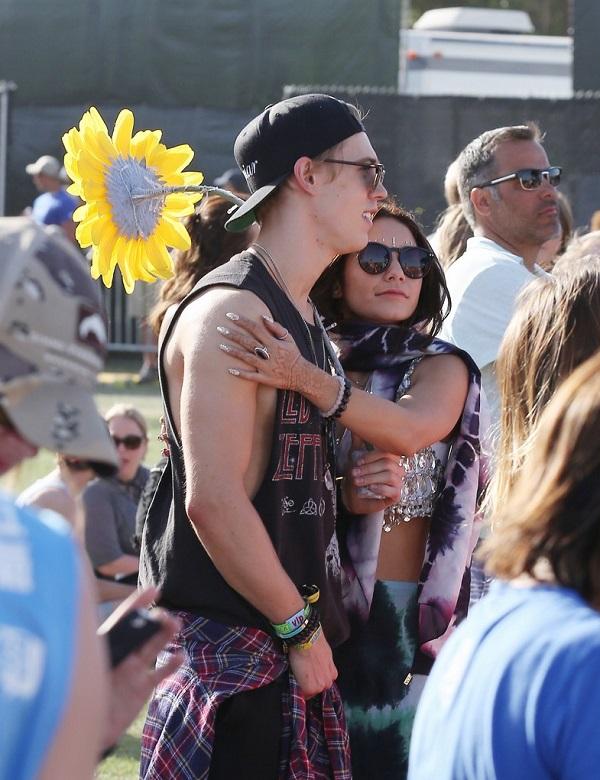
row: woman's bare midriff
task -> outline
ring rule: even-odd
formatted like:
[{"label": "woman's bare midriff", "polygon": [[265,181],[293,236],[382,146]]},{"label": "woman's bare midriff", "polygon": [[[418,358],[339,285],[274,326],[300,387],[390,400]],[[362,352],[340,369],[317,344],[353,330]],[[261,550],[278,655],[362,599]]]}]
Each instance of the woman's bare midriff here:
[{"label": "woman's bare midriff", "polygon": [[407,522],[403,522],[398,526],[392,528],[390,532],[382,532],[376,577],[381,580],[396,581],[417,582],[422,568],[430,523],[430,518],[414,518]]}]

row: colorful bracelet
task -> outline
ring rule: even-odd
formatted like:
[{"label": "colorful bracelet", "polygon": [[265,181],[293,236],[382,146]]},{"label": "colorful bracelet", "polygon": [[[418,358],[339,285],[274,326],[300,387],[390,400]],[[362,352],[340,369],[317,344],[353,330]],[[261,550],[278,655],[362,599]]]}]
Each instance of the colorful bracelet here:
[{"label": "colorful bracelet", "polygon": [[300,589],[301,595],[305,602],[305,606],[290,617],[285,621],[279,624],[271,624],[277,636],[281,639],[285,641],[297,636],[306,629],[309,623],[314,604],[318,601],[320,594],[319,588],[315,585],[303,585]]},{"label": "colorful bracelet", "polygon": [[328,418],[334,416],[340,405],[341,404],[345,388],[345,384],[344,377],[338,374],[335,374],[335,378],[336,378],[339,384],[338,394],[334,403],[326,412],[321,412],[321,416],[324,418]]},{"label": "colorful bracelet", "polygon": [[320,626],[320,618],[317,607],[312,606],[308,620],[302,631],[292,637],[289,637],[284,640],[284,644],[288,647],[301,647],[310,643],[313,636]]},{"label": "colorful bracelet", "polygon": [[305,606],[290,617],[285,621],[279,624],[272,624],[273,629],[279,638],[284,639],[290,638],[302,631],[308,620],[311,608],[310,603],[305,602]]},{"label": "colorful bracelet", "polygon": [[352,387],[350,380],[344,377],[344,391],[340,403],[335,411],[332,415],[334,419],[338,419],[343,413],[346,409],[348,404],[351,393]]}]

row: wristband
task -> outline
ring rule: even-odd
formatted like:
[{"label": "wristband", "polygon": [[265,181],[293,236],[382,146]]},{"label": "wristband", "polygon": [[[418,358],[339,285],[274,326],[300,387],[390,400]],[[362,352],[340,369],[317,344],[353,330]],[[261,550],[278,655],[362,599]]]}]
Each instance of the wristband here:
[{"label": "wristband", "polygon": [[320,616],[316,607],[312,606],[308,619],[305,626],[303,626],[302,630],[293,636],[294,637],[288,636],[283,643],[289,647],[293,647],[305,645],[310,642],[311,639],[319,627],[320,625]]},{"label": "wristband", "polygon": [[319,600],[320,591],[317,585],[301,585],[300,593],[305,602],[305,606],[285,621],[279,624],[270,624],[279,638],[286,641],[298,636],[307,630],[309,624],[314,625],[314,616],[311,622],[311,614],[317,611],[312,607]]},{"label": "wristband", "polygon": [[343,413],[346,409],[348,404],[351,393],[352,387],[350,380],[344,377],[344,389],[342,397],[340,402],[337,408],[333,414],[333,418],[338,419]]},{"label": "wristband", "polygon": [[295,613],[285,621],[279,624],[271,624],[278,637],[282,639],[287,639],[299,633],[305,627],[311,610],[310,604],[307,600],[304,607]]},{"label": "wristband", "polygon": [[333,405],[325,412],[321,412],[321,416],[324,418],[328,418],[333,416],[342,402],[343,395],[345,387],[344,377],[335,373],[335,377],[339,384],[338,393],[335,401]]},{"label": "wristband", "polygon": [[301,594],[305,601],[309,604],[315,604],[319,599],[320,595],[320,591],[317,585],[308,585],[304,584],[300,590]]},{"label": "wristband", "polygon": [[319,623],[313,633],[304,642],[295,644],[293,646],[294,648],[302,651],[308,649],[314,645],[322,632],[322,628],[320,623]]}]

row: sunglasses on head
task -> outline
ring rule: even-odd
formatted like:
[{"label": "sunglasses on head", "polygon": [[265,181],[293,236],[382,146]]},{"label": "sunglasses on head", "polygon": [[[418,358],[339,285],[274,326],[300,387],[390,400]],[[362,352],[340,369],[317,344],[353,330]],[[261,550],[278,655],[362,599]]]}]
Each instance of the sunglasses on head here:
[{"label": "sunglasses on head", "polygon": [[368,179],[367,184],[370,191],[372,192],[378,189],[379,185],[382,184],[385,176],[385,169],[382,163],[373,163],[350,161],[328,158],[322,160],[321,162],[345,165],[349,165],[361,168],[368,174]]},{"label": "sunglasses on head", "polygon": [[533,168],[521,169],[517,171],[491,180],[482,184],[475,186],[482,188],[496,185],[509,180],[517,179],[522,189],[527,190],[533,190],[539,188],[545,179],[554,187],[558,186],[561,180],[562,168],[558,166],[552,166],[546,169],[537,169]]},{"label": "sunglasses on head", "polygon": [[139,435],[131,434],[121,438],[115,435],[111,435],[112,440],[117,448],[122,444],[126,449],[131,450],[135,450],[139,448],[144,441],[144,437]]},{"label": "sunglasses on head", "polygon": [[391,247],[375,242],[369,242],[365,248],[357,254],[358,262],[362,270],[368,274],[375,275],[384,273],[391,264],[393,255],[395,254],[406,277],[413,279],[423,278],[429,272],[435,256],[430,250],[417,246]]}]

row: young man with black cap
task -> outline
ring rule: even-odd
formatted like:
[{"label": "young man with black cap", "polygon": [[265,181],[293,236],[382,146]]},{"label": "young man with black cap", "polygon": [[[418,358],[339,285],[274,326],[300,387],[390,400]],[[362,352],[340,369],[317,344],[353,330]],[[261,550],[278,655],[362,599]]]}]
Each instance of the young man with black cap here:
[{"label": "young man with black cap", "polygon": [[[177,610],[185,624],[180,640],[190,662],[179,673],[159,687],[151,704],[142,744],[142,778],[271,778],[312,771],[315,777],[349,778],[348,748],[330,647],[346,639],[348,626],[341,602],[340,564],[335,529],[335,478],[330,426],[318,410],[294,393],[239,382],[227,372],[232,358],[219,349],[219,328],[225,316],[270,317],[281,323],[307,359],[325,368],[331,364],[326,342],[307,296],[315,281],[336,255],[364,248],[377,206],[387,194],[382,184],[384,172],[355,109],[327,95],[302,95],[271,106],[247,125],[236,139],[235,156],[252,193],[227,222],[228,229],[239,231],[256,220],[261,224],[258,240],[249,250],[203,278],[161,330],[160,367],[170,445],[170,463],[156,494],[144,531],[140,570],[143,583],[161,585],[164,606]],[[257,343],[257,354],[269,360],[268,350]],[[340,380],[340,404],[348,388]]]}]

